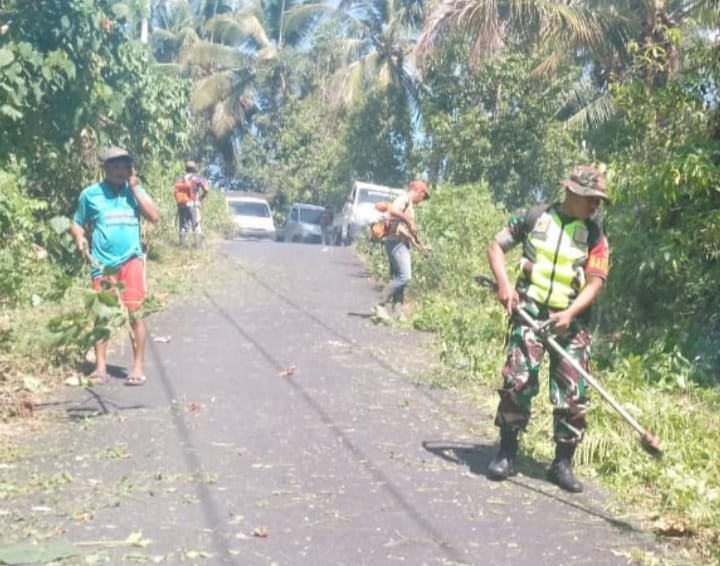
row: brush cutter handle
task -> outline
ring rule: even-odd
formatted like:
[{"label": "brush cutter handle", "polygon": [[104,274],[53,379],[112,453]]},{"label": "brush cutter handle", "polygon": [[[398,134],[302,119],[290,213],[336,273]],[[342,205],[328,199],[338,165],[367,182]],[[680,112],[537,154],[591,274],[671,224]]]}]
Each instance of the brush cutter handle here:
[{"label": "brush cutter handle", "polygon": [[[545,335],[544,339],[549,346],[578,372],[582,375],[585,379],[627,422],[640,434],[644,436],[649,434],[600,384],[596,378],[587,371],[574,359],[563,348],[553,336]],[[526,312],[523,309],[515,308],[515,314],[519,316],[535,331],[541,331],[541,325]]]},{"label": "brush cutter handle", "polygon": [[[513,304],[513,312],[526,322],[533,330],[539,334],[545,343],[549,346],[583,376],[588,384],[599,393],[602,398],[633,428],[640,434],[643,445],[656,455],[660,454],[659,439],[641,426],[635,418],[631,415],[601,386],[599,382],[574,359],[568,354],[555,338],[549,335],[548,328],[550,321],[540,323],[524,310]],[[487,276],[477,275],[474,280],[482,286],[497,292],[498,286],[496,282]]]}]

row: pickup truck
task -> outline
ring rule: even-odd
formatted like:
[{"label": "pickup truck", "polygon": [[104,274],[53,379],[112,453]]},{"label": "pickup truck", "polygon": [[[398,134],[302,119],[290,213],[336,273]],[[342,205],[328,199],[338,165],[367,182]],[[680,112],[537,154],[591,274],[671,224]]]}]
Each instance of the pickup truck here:
[{"label": "pickup truck", "polygon": [[350,245],[358,235],[364,227],[381,219],[382,213],[376,210],[375,204],[379,202],[392,202],[399,196],[404,194],[405,190],[401,188],[396,188],[359,181],[355,181],[351,191],[340,213],[335,214],[333,225],[333,242],[337,245]]}]

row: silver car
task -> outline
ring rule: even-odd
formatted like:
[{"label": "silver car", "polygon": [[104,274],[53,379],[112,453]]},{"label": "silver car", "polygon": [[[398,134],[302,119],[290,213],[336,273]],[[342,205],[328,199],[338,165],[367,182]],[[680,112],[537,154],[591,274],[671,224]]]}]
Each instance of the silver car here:
[{"label": "silver car", "polygon": [[309,204],[294,203],[291,208],[282,229],[278,231],[278,239],[287,242],[303,242],[320,243],[322,240],[322,230],[320,224],[320,219],[324,209],[323,207]]}]

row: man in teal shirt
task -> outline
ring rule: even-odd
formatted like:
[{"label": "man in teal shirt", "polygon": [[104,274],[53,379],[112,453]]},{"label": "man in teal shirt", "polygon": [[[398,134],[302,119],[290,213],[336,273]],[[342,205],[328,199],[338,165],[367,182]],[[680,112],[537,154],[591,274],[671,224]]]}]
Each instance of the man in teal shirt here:
[{"label": "man in teal shirt", "polygon": [[[103,161],[105,176],[104,180],[83,190],[80,196],[71,231],[78,250],[92,262],[92,281],[93,289],[100,291],[102,279],[109,279],[113,283],[123,283],[121,299],[131,315],[134,360],[133,368],[127,379],[127,385],[142,385],[145,381],[143,364],[146,329],[142,318],[132,315],[141,306],[145,296],[144,264],[140,234],[140,222],[141,216],[155,223],[159,216],[158,209],[146,192],[138,184],[133,172],[133,159],[126,149],[113,147],[106,152]],[[107,343],[99,340],[95,345],[96,364],[90,380],[101,382],[107,379],[107,367],[106,363]],[[108,267],[116,269],[116,274],[111,277],[103,276],[102,270]],[[87,234],[92,242],[88,247]]]}]

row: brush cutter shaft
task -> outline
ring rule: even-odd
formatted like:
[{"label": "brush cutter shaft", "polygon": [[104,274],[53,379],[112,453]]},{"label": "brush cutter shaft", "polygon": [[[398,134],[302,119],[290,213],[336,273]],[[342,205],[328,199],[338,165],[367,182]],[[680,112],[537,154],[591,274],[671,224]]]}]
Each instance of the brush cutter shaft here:
[{"label": "brush cutter shaft", "polygon": [[[570,364],[575,370],[579,372],[592,387],[640,434],[644,436],[650,434],[602,387],[599,383],[590,373],[583,369],[577,361],[570,356],[554,338],[550,336],[545,336],[544,340],[553,350]],[[535,330],[540,330],[540,324],[521,308],[515,308],[515,313],[519,315],[528,325]]]}]

